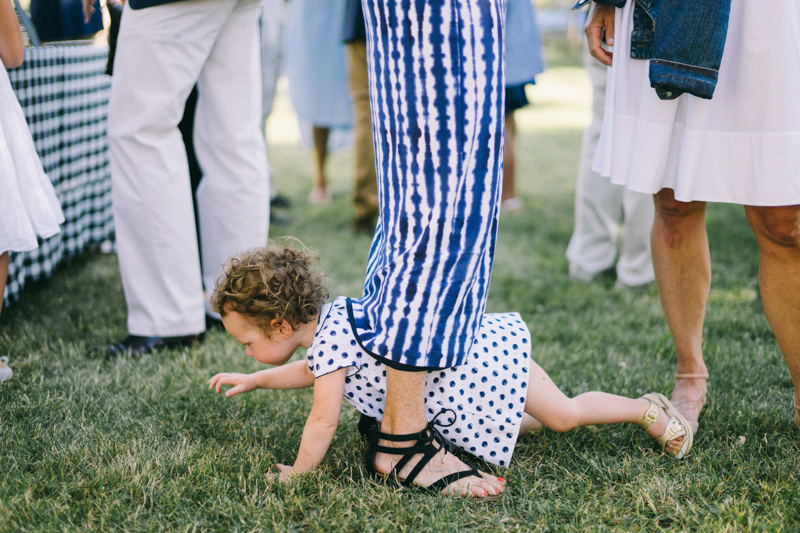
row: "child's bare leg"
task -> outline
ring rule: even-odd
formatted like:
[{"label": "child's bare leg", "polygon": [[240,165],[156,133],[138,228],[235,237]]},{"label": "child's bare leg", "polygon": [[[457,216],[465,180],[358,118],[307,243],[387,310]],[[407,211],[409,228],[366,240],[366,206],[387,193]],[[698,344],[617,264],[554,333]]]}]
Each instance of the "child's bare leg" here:
[{"label": "child's bare leg", "polygon": [[[640,424],[651,403],[644,399],[634,399],[596,391],[588,392],[573,398],[568,398],[537,363],[531,361],[530,370],[531,379],[529,383],[525,408],[525,412],[551,430],[558,432],[566,432],[581,426],[622,423],[631,423]],[[665,411],[659,407],[659,417],[646,431],[651,437],[655,438],[663,434],[669,421]],[[678,451],[683,441],[683,436],[669,442],[667,446],[670,452]]]},{"label": "child's bare leg", "polygon": [[519,435],[521,437],[527,435],[531,433],[536,433],[541,431],[544,427],[542,423],[527,413],[523,413],[523,418],[520,426]]}]

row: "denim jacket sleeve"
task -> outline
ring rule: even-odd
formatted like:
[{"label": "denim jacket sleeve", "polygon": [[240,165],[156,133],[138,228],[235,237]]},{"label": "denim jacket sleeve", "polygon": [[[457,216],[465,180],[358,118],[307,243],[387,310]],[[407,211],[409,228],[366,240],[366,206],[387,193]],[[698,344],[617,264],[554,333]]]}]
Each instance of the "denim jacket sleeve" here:
[{"label": "denim jacket sleeve", "polygon": [[572,9],[574,10],[579,9],[593,1],[598,4],[609,5],[620,8],[626,4],[626,0],[578,0],[575,5]]},{"label": "denim jacket sleeve", "polygon": [[637,0],[634,9],[631,42],[631,59],[650,59],[649,74],[651,85],[661,100],[674,99],[686,92],[701,98],[711,99],[715,88],[726,39],[730,7],[730,0]]},{"label": "denim jacket sleeve", "polygon": [[[631,36],[631,59],[650,60],[649,73],[651,85],[661,100],[674,99],[686,92],[701,98],[711,99],[715,88],[726,39],[731,0],[636,0],[633,15],[633,30]],[[626,0],[594,0],[596,3],[621,7],[625,5]],[[593,0],[580,0],[573,9],[577,9]]]}]

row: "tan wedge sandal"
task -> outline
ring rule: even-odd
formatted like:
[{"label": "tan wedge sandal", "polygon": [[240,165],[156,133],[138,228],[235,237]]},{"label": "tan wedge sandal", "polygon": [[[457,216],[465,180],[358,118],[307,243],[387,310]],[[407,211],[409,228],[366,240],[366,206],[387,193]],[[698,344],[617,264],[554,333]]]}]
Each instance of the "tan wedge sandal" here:
[{"label": "tan wedge sandal", "polygon": [[[681,459],[690,453],[693,442],[693,432],[690,425],[665,396],[659,393],[650,393],[641,397],[650,401],[650,406],[643,419],[639,424],[645,430],[656,421],[659,415],[659,407],[663,409],[670,418],[663,434],[655,439],[660,446],[661,450],[677,459]],[[684,435],[684,439],[680,449],[675,455],[669,454],[666,450],[667,443]]]},{"label": "tan wedge sandal", "polygon": [[[673,402],[673,405],[683,411],[685,407],[696,408],[697,404],[700,407],[698,411],[702,411],[702,410],[706,403],[707,391],[707,385],[706,388],[700,396],[700,397],[694,400],[689,399]],[[709,377],[709,373],[675,373],[675,379],[699,379],[707,381]],[[697,433],[699,426],[699,421],[687,418],[686,420],[689,424],[693,433]]]}]

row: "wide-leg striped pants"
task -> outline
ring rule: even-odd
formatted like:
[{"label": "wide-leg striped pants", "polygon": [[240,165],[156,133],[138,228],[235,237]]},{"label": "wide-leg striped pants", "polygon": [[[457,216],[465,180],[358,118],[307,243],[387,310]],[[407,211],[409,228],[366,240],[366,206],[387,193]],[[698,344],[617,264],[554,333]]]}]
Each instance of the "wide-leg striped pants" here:
[{"label": "wide-leg striped pants", "polygon": [[506,0],[363,0],[368,36],[371,105],[381,216],[370,254],[364,296],[355,301],[359,337],[365,348],[394,368],[444,368],[460,364],[474,340],[485,307],[497,229],[503,154],[504,78],[503,42]]}]

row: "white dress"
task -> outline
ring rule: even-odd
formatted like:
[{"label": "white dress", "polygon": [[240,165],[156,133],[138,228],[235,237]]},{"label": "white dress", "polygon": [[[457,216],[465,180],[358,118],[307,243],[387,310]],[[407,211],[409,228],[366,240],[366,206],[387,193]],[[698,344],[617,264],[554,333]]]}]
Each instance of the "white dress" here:
[{"label": "white dress", "polygon": [[[429,371],[426,384],[425,402],[428,420],[432,419],[442,410],[451,409],[456,417],[449,412],[439,417],[438,421],[454,424],[437,428],[444,437],[463,450],[494,464],[508,466],[517,440],[525,404],[529,377],[530,333],[518,313],[484,314],[479,331],[470,354],[463,365],[442,370]],[[353,334],[347,311],[347,298],[340,297],[323,307],[314,340],[307,352],[308,364],[315,376],[320,377],[342,368],[348,368],[344,396],[360,412],[381,421],[385,402],[385,365],[366,354]]]},{"label": "white dress", "polygon": [[800,81],[800,4],[795,0],[733,0],[726,42],[714,98],[706,100],[686,94],[670,101],[659,100],[648,79],[649,61],[629,59],[633,1],[629,0],[623,9],[616,9],[614,64],[609,70],[604,124],[593,168],[614,182],[640,192],[655,193],[664,188],[673,188],[678,201],[709,201],[764,206],[800,204],[800,101],[796,94]]},{"label": "white dress", "polygon": [[64,217],[53,187],[45,173],[33,143],[31,133],[18,100],[12,88],[5,68],[0,63],[0,252],[13,251],[21,252],[35,249],[38,245],[37,234],[44,239],[60,232],[59,224],[64,223]]}]

